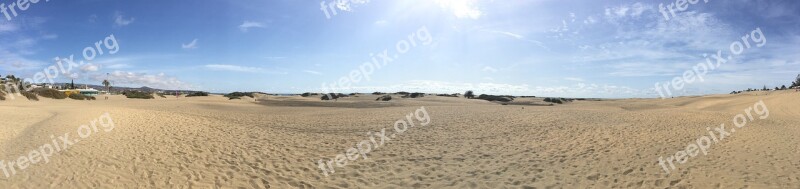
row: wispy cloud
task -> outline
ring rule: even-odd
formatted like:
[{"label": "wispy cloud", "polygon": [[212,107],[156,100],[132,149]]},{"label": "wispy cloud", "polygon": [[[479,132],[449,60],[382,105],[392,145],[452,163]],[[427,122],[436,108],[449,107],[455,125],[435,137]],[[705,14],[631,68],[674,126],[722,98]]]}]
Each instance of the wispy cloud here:
[{"label": "wispy cloud", "polygon": [[196,49],[198,46],[198,39],[196,38],[188,44],[182,44],[182,48],[185,49]]},{"label": "wispy cloud", "polygon": [[619,6],[606,8],[605,11],[605,16],[613,19],[618,18],[625,17],[629,17],[636,18],[641,16],[644,12],[649,11],[653,9],[650,5],[639,3],[641,2],[637,2],[629,5],[624,4]]},{"label": "wispy cloud", "polygon": [[499,71],[498,70],[494,68],[489,66],[485,66],[482,70],[482,71],[495,73],[495,72]]},{"label": "wispy cloud", "polygon": [[384,20],[379,20],[375,22],[374,23],[374,24],[380,26],[384,26],[388,24],[388,21]]},{"label": "wispy cloud", "polygon": [[240,30],[244,32],[248,32],[251,28],[263,28],[267,27],[263,24],[258,22],[249,21],[245,21],[240,25],[238,26]]},{"label": "wispy cloud", "polygon": [[18,30],[19,28],[17,25],[12,22],[9,22],[3,19],[0,19],[0,33],[7,32],[13,32]]},{"label": "wispy cloud", "polygon": [[585,79],[574,77],[566,77],[563,79],[570,81],[583,82],[584,80]]},{"label": "wispy cloud", "polygon": [[210,64],[204,66],[205,68],[213,70],[224,71],[240,72],[249,73],[258,73],[279,74],[287,74],[289,73],[283,72],[273,71],[262,68],[256,67],[251,67],[235,65],[219,64]]},{"label": "wispy cloud", "polygon": [[499,34],[514,38],[515,39],[527,42],[532,43],[549,51],[550,49],[541,42],[537,40],[528,39],[524,36],[519,34],[514,33],[505,31],[491,30],[484,30],[493,33]]},{"label": "wispy cloud", "polygon": [[135,20],[135,18],[131,17],[127,19],[125,17],[121,12],[115,12],[114,18],[115,22],[115,26],[119,27],[126,26],[134,22]]},{"label": "wispy cloud", "polygon": [[119,69],[130,68],[131,66],[127,64],[121,63],[117,64],[113,64],[105,66],[105,68],[112,69]]},{"label": "wispy cloud", "polygon": [[[111,81],[113,85],[126,85],[138,87],[141,86],[145,86],[153,88],[166,89],[192,89],[193,86],[174,77],[169,77],[163,73],[155,74],[138,73],[121,71],[115,71],[108,74],[108,79]],[[95,74],[90,78],[96,81],[101,81],[106,79],[106,74]]]},{"label": "wispy cloud", "polygon": [[478,9],[477,5],[478,1],[476,0],[435,0],[445,11],[449,11],[453,13],[456,17],[461,18],[479,19],[484,13]]},{"label": "wispy cloud", "polygon": [[303,72],[315,75],[324,75],[320,72],[311,70],[303,70]]}]

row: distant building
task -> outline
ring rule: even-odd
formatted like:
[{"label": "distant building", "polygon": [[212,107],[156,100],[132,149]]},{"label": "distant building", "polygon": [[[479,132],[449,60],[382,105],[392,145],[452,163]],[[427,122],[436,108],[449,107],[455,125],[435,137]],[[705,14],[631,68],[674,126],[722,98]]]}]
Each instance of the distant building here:
[{"label": "distant building", "polygon": [[96,96],[100,94],[100,91],[94,89],[88,88],[90,89],[78,89],[79,93],[86,96]]},{"label": "distant building", "polygon": [[94,89],[88,88],[90,89],[77,89],[59,90],[59,91],[64,93],[68,96],[72,94],[81,94],[85,96],[96,96],[100,94],[100,91]]}]

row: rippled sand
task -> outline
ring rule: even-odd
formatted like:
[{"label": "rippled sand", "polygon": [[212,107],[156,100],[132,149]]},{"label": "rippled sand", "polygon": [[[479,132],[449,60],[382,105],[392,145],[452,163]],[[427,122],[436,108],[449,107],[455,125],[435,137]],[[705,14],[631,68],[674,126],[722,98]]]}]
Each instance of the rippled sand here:
[{"label": "rippled sand", "polygon": [[[795,188],[800,186],[800,126],[800,92],[756,93],[668,99],[637,99],[575,102],[557,106],[537,106],[503,105],[477,100],[430,96],[418,99],[396,99],[389,102],[374,102],[375,96],[370,95],[331,102],[320,102],[317,97],[270,97],[257,103],[253,99],[229,100],[221,96],[135,100],[114,96],[109,100],[83,101],[44,99],[38,102],[0,100],[0,120],[4,120],[0,134],[0,160],[11,161],[53,141],[50,137],[69,133],[76,140],[76,129],[108,112],[116,127],[108,132],[99,131],[49,158],[49,163],[38,162],[6,178],[0,171],[0,188],[586,188]],[[708,154],[691,158],[667,175],[659,164],[658,158],[672,155],[708,132],[706,128],[726,123],[761,99],[770,110],[769,118],[754,121],[709,149]],[[424,106],[432,121],[427,126],[410,128],[368,154],[369,158],[350,161],[326,177],[318,165],[319,160],[333,158],[361,141],[369,139],[367,132],[394,131],[393,123]],[[540,99],[517,99],[525,103],[542,103]]]}]

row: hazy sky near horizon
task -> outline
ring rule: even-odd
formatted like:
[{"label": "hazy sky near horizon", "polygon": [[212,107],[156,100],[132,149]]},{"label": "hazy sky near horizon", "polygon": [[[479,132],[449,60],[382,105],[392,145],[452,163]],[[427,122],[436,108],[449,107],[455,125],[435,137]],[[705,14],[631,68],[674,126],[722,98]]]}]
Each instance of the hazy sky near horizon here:
[{"label": "hazy sky near horizon", "polygon": [[[471,88],[475,93],[575,97],[658,97],[653,84],[669,81],[707,59],[703,55],[729,51],[729,45],[760,27],[767,41],[761,48],[754,45],[732,60],[704,76],[704,81],[687,84],[679,95],[727,93],[733,90],[788,85],[800,71],[800,1],[700,0],[667,21],[659,9],[659,3],[665,6],[676,1],[564,1],[556,0],[486,1],[468,0],[350,1],[348,5],[336,7],[336,16],[328,9],[329,19],[320,7],[333,1],[263,0],[132,1],[110,0],[42,0],[8,20],[0,14],[0,75],[12,74],[27,78],[47,67],[55,64],[54,57],[74,56],[79,60],[84,49],[113,34],[120,47],[116,54],[103,54],[82,68],[75,82],[99,84],[108,75],[116,86],[203,90],[212,92],[257,91],[284,93],[320,92],[323,84],[337,83],[385,50],[398,56],[372,73],[369,79],[351,83],[351,87],[336,92],[410,91],[460,93]],[[417,45],[398,55],[396,45],[401,41]],[[423,27],[430,35],[428,43],[418,35]],[[56,82],[69,82],[69,77],[57,77]],[[0,0],[6,6],[15,1]]]}]

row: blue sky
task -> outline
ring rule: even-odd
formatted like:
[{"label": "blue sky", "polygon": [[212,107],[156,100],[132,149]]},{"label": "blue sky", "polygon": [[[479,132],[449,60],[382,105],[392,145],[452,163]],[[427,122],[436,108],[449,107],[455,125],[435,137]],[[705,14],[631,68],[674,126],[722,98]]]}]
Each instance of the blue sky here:
[{"label": "blue sky", "polygon": [[[659,10],[659,4],[667,5],[676,1],[564,1],[556,0],[480,1],[470,0],[348,1],[334,7],[338,14],[327,17],[320,4],[333,2],[284,0],[190,1],[42,0],[10,19],[0,19],[0,75],[12,74],[27,78],[55,64],[54,57],[81,56],[84,49],[113,34],[120,47],[116,54],[104,54],[82,66],[78,75],[73,75],[77,82],[98,84],[109,75],[114,85],[122,86],[204,90],[213,92],[256,91],[283,93],[318,92],[323,84],[336,83],[385,50],[398,55],[392,62],[374,70],[368,80],[363,79],[335,92],[411,91],[456,93],[471,89],[477,93],[575,97],[658,97],[653,84],[668,82],[706,59],[702,55],[729,49],[729,45],[757,28],[762,30],[767,41],[764,46],[750,48],[733,60],[708,73],[704,81],[687,84],[677,95],[720,93],[766,85],[772,87],[788,84],[800,71],[800,1],[701,0],[667,21]],[[405,53],[396,54],[396,45],[401,41],[418,43]],[[428,45],[417,35],[423,27],[430,36]],[[70,77],[56,77],[57,82],[69,81]],[[1,0],[6,6],[17,1]]]}]

